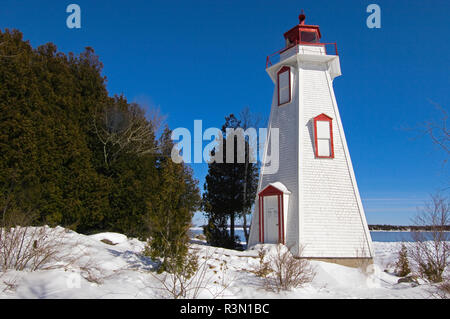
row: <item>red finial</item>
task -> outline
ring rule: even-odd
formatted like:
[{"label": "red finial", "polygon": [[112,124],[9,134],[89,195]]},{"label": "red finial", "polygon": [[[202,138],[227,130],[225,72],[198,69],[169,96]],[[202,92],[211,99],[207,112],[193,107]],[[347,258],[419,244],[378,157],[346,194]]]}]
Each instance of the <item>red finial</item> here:
[{"label": "red finial", "polygon": [[304,25],[306,17],[303,10],[302,8],[301,13],[299,16],[300,25]]}]

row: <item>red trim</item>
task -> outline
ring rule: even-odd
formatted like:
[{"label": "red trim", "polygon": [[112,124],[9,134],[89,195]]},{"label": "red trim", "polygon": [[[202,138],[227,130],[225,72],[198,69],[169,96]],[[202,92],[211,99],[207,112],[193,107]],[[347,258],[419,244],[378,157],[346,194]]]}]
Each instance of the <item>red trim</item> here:
[{"label": "red trim", "polygon": [[[324,49],[326,54],[326,45],[331,45],[327,43],[315,43],[301,42],[297,42],[299,43],[295,43],[295,44],[285,48],[279,51],[279,54],[281,54],[288,50],[297,45],[299,45],[304,46],[302,45],[311,46],[322,46]],[[267,62],[267,58],[269,58],[272,56],[268,56],[266,59],[266,63]],[[332,42],[331,44],[333,44]],[[334,44],[335,46],[335,43]]]},{"label": "red trim", "polygon": [[259,242],[264,243],[265,232],[264,227],[264,197],[269,196],[277,196],[278,206],[278,242],[284,244],[285,242],[284,219],[284,193],[276,187],[270,185],[265,188],[259,193],[259,199],[258,203],[259,209]]},{"label": "red trim", "polygon": [[261,200],[262,204],[262,234],[261,243],[264,243],[264,199],[265,198],[261,197],[262,201]]},{"label": "red trim", "polygon": [[313,25],[296,25],[288,31],[284,33],[284,37],[285,39],[289,39],[292,43],[299,42],[301,41],[301,31],[312,32],[310,31],[315,31],[318,37],[319,42],[321,38],[321,35],[319,26]]},{"label": "red trim", "polygon": [[262,238],[261,236],[262,232],[261,219],[262,212],[261,201],[261,196],[259,196],[258,199],[259,216],[259,242],[262,242]]},{"label": "red trim", "polygon": [[[277,73],[277,79],[278,97],[278,106],[286,104],[291,102],[291,95],[292,91],[291,84],[291,72],[290,67],[286,66],[283,66]],[[280,101],[280,74],[285,73],[283,72],[288,72],[289,86],[289,100],[281,104]]]},{"label": "red trim", "polygon": [[[334,51],[329,47],[333,47],[335,52],[335,55],[338,56],[337,43],[314,43],[298,42],[283,48],[271,54],[266,57],[266,68],[276,63],[277,57],[279,58],[279,55],[285,51],[286,51],[297,45],[301,45],[322,46],[325,48],[325,54],[329,54],[328,53],[329,50],[330,52]],[[328,46],[328,50],[327,49]]]},{"label": "red trim", "polygon": [[[315,150],[315,154],[316,158],[334,158],[334,148],[333,133],[332,122],[332,118],[323,113],[314,118],[314,132]],[[319,156],[318,153],[318,148],[317,127],[317,122],[319,121],[325,121],[329,122],[330,130],[330,156]]]},{"label": "red trim", "polygon": [[281,217],[282,225],[281,229],[282,235],[282,244],[285,244],[285,234],[284,217],[284,195],[280,195],[281,201]]},{"label": "red trim", "polygon": [[283,194],[283,192],[277,188],[271,185],[270,185],[265,188],[258,194],[261,196],[265,196],[278,195]]},{"label": "red trim", "polygon": [[281,243],[281,219],[280,202],[280,196],[282,195],[277,195],[278,207],[278,242]]},{"label": "red trim", "polygon": [[259,223],[259,237],[261,243],[264,243],[264,200],[263,196],[259,196],[259,214],[260,218]]}]

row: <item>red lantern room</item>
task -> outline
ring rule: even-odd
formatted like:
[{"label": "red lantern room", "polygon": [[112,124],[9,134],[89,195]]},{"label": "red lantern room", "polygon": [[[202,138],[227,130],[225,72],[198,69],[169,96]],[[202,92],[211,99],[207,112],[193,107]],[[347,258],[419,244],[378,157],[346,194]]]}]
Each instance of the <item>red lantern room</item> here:
[{"label": "red lantern room", "polygon": [[[299,24],[295,26],[288,31],[284,33],[285,43],[285,47],[282,49],[268,56],[266,60],[266,69],[283,61],[283,65],[288,64],[287,59],[299,55],[299,58],[317,61],[329,61],[334,60],[333,55],[338,56],[337,47],[336,43],[324,43],[320,41],[322,37],[319,25],[306,25],[305,22],[306,17],[302,10],[299,16]],[[340,75],[340,69],[339,65],[334,65],[331,75],[333,79],[336,76]],[[280,70],[278,66],[269,72],[273,80],[275,79],[276,71]]]},{"label": "red lantern room", "polygon": [[291,47],[292,45],[304,43],[320,43],[321,35],[320,31],[319,26],[313,25],[305,25],[305,21],[306,17],[302,10],[301,14],[299,15],[299,19],[300,23],[285,33],[284,32],[284,37],[286,40],[286,47]]}]

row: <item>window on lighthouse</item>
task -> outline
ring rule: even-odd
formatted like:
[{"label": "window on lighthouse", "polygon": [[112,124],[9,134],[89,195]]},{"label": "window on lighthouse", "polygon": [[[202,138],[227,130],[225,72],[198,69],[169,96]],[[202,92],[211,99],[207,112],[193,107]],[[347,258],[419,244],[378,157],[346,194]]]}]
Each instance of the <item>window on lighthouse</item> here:
[{"label": "window on lighthouse", "polygon": [[315,152],[316,157],[321,158],[334,158],[333,132],[332,131],[332,119],[324,114],[322,114],[314,118],[315,147]]},{"label": "window on lighthouse", "polygon": [[278,105],[283,105],[281,104],[289,103],[291,99],[291,87],[290,72],[290,68],[286,66],[283,66],[278,73]]},{"label": "window on lighthouse", "polygon": [[301,31],[301,42],[316,43],[320,42],[319,41],[317,35],[318,34],[314,31]]}]

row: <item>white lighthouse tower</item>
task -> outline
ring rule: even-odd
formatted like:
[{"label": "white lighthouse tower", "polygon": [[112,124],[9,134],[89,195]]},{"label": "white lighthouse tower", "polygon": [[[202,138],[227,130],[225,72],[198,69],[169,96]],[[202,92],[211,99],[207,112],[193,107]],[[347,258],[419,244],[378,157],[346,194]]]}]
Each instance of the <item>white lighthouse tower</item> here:
[{"label": "white lighthouse tower", "polygon": [[[286,44],[285,48],[267,58],[267,71],[275,85],[269,121],[269,131],[275,128],[279,130],[279,169],[275,172],[262,167],[248,245],[249,249],[257,243],[281,243],[287,245],[293,254],[302,257],[336,262],[351,265],[356,260],[373,258],[372,244],[351,161],[333,88],[333,79],[341,75],[339,58],[336,43],[320,43],[321,35],[319,26],[305,24],[305,14],[299,15],[300,23],[284,34]],[[270,157],[269,146],[265,148],[264,157]]]}]

